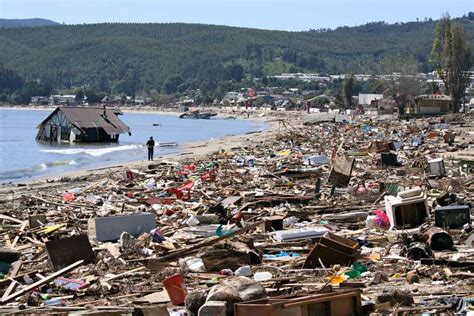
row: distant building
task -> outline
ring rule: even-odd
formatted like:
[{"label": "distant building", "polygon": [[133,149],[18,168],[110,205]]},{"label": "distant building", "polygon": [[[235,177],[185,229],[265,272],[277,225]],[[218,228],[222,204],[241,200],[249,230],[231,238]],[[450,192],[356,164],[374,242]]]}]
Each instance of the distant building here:
[{"label": "distant building", "polygon": [[383,99],[383,94],[359,94],[358,99],[358,104],[361,105],[377,105],[375,101],[377,101]]},{"label": "distant building", "polygon": [[130,133],[130,128],[122,121],[117,117],[123,113],[118,109],[114,109],[81,107],[58,107],[44,120],[37,127],[39,130],[36,137],[36,140],[56,142],[117,142],[121,133]]},{"label": "distant building", "polygon": [[43,105],[48,105],[49,103],[49,97],[47,96],[32,96],[31,98],[31,102],[32,104]]},{"label": "distant building", "polygon": [[452,111],[452,99],[450,96],[442,94],[432,94],[430,95],[420,95],[415,98],[415,113],[420,114],[439,114],[448,113]]},{"label": "distant building", "polygon": [[322,76],[318,74],[310,73],[282,73],[281,75],[273,76],[275,78],[281,80],[288,80],[292,79],[304,81],[308,82],[317,81],[330,81],[331,78],[328,76]]},{"label": "distant building", "polygon": [[226,100],[231,104],[235,104],[241,102],[243,102],[247,99],[245,99],[243,94],[238,92],[227,92],[224,96],[222,102],[220,103],[224,103],[224,100]]},{"label": "distant building", "polygon": [[49,98],[49,104],[52,105],[72,105],[76,104],[75,95],[51,95]]},{"label": "distant building", "polygon": [[136,97],[134,100],[134,104],[139,105],[146,105],[151,103],[152,99],[149,97]]}]

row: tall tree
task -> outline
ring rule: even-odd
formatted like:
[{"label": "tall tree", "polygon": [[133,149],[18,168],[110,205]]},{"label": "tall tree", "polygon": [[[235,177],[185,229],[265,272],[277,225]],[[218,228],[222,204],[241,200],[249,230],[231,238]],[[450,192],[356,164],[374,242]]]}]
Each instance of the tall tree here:
[{"label": "tall tree", "polygon": [[357,89],[357,81],[353,75],[351,73],[351,75],[345,78],[343,83],[342,92],[344,101],[347,108],[352,108],[353,106],[353,100],[352,96],[356,93]]},{"label": "tall tree", "polygon": [[468,72],[472,64],[470,46],[469,41],[461,25],[451,21],[449,15],[445,15],[439,21],[436,28],[435,38],[433,43],[430,61],[434,66],[438,74],[443,81],[447,90],[453,101],[453,111],[458,113],[465,90],[469,81]]},{"label": "tall tree", "polygon": [[81,103],[85,100],[84,99],[85,96],[83,91],[82,88],[80,88],[76,90],[75,95],[75,100],[77,103]]},{"label": "tall tree", "polygon": [[403,115],[407,106],[414,104],[415,97],[422,93],[422,83],[416,74],[420,71],[420,66],[416,59],[412,56],[400,55],[395,56],[390,56],[383,59],[381,63],[381,72],[386,75],[389,75],[384,82],[385,87],[384,94],[394,100],[397,105],[399,110],[399,114]]}]

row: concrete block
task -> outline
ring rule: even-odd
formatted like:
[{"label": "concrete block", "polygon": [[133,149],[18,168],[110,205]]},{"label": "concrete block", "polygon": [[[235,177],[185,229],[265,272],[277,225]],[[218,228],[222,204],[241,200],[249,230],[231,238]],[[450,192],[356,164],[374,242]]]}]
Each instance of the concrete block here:
[{"label": "concrete block", "polygon": [[150,213],[141,213],[137,214],[114,216],[93,218],[88,220],[88,232],[90,237],[95,239],[98,241],[114,241],[118,240],[122,232],[127,232],[136,238],[143,233],[148,232],[156,227],[155,215]]},{"label": "concrete block", "polygon": [[202,306],[201,307],[198,312],[198,316],[226,316],[226,302],[220,301],[208,301]]},{"label": "concrete block", "polygon": [[57,271],[79,260],[84,260],[85,264],[91,263],[95,261],[95,256],[88,238],[87,235],[77,235],[67,238],[52,240],[46,242],[45,246],[50,261],[55,271]]}]

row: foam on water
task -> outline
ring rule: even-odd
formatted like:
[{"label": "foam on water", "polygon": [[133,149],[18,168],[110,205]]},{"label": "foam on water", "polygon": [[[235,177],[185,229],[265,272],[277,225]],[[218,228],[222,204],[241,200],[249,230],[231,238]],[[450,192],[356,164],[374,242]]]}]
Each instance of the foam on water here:
[{"label": "foam on water", "polygon": [[6,172],[0,174],[0,181],[7,179],[13,179],[28,178],[34,175],[41,174],[48,171],[50,168],[54,168],[71,165],[75,165],[78,163],[74,160],[58,160],[60,161],[55,161],[43,163],[36,164],[24,169],[14,170]]},{"label": "foam on water", "polygon": [[112,152],[120,151],[131,150],[143,147],[143,145],[124,145],[122,146],[118,146],[102,148],[79,148],[57,149],[43,149],[39,151],[47,153],[53,153],[65,155],[85,154],[90,156],[99,157]]}]

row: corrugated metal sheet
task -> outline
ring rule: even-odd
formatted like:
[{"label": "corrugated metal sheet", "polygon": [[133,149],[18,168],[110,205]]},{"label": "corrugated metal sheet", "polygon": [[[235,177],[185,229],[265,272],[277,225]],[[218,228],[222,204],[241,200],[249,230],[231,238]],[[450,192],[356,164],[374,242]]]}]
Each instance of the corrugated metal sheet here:
[{"label": "corrugated metal sheet", "polygon": [[[106,133],[110,135],[114,134],[129,133],[131,129],[122,121],[116,116],[123,113],[118,109],[91,108],[79,107],[58,107],[52,114],[52,115],[57,111],[61,111],[70,123],[81,129],[91,128],[95,128],[99,127],[104,129]],[[51,115],[40,124],[40,125],[44,124],[51,116]]]}]

